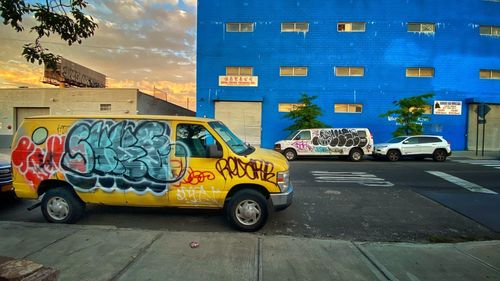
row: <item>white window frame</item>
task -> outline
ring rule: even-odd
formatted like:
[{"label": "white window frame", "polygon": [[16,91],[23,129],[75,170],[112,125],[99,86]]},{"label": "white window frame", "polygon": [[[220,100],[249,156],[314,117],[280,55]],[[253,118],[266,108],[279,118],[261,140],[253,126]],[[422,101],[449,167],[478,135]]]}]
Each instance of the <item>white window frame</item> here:
[{"label": "white window frame", "polygon": [[304,106],[304,104],[296,103],[279,103],[278,106],[278,112],[289,112],[297,109],[300,107]]},{"label": "white window frame", "polygon": [[[337,25],[337,32],[366,32],[366,22],[338,22]],[[354,24],[362,24],[363,26],[364,27],[360,30],[354,30],[353,28]],[[345,29],[341,30],[340,31],[340,26],[343,25]]]},{"label": "white window frame", "polygon": [[[307,22],[282,22],[281,25],[281,32],[309,32],[309,23]],[[298,29],[297,26],[299,24],[305,24],[307,28],[305,30],[301,29]],[[288,25],[293,24],[293,28],[291,29],[286,29],[285,30],[284,25],[287,25],[288,23]]]},{"label": "white window frame", "polygon": [[[253,67],[247,66],[226,66],[226,76],[253,76]],[[238,74],[228,74],[228,68],[238,68]],[[242,69],[250,69],[251,72],[250,75],[241,75]]]},{"label": "white window frame", "polygon": [[[304,77],[308,76],[308,67],[306,66],[280,66],[280,76],[287,77]],[[283,68],[291,68],[292,70],[292,75],[287,75],[283,74]],[[300,68],[304,68],[305,70],[305,74],[296,74],[296,70]]]},{"label": "white window frame", "polygon": [[[357,104],[341,103],[337,103],[335,104],[334,105],[334,113],[344,113],[359,114],[363,112],[363,104]],[[337,105],[347,105],[347,111],[337,111],[336,108]],[[356,110],[357,107],[360,107],[361,110],[359,112],[357,111]],[[350,111],[351,108],[355,109],[353,110],[355,111]]]},{"label": "white window frame", "polygon": [[[364,77],[365,75],[365,68],[362,66],[335,66],[334,72],[335,76],[342,77]],[[348,75],[340,75],[338,72],[339,69],[348,69]],[[352,71],[352,69],[361,69],[362,71],[362,75],[353,74]]]},{"label": "white window frame", "polygon": [[[255,23],[247,22],[229,22],[231,23],[226,23],[226,32],[254,32]],[[238,30],[231,30],[227,27],[230,25],[238,25]],[[251,26],[251,30],[245,30],[241,27],[244,25],[249,25]]]},{"label": "white window frame", "polygon": [[[436,27],[435,23],[428,22],[424,23],[414,22],[410,22],[408,23],[407,24],[407,32],[416,33],[435,33],[436,31]],[[410,26],[412,26],[413,25],[419,25],[419,30],[417,31],[410,30]],[[432,25],[432,31],[430,30],[424,29],[424,25],[425,27],[427,25]]]},{"label": "white window frame", "polygon": [[[500,37],[500,26],[491,26],[483,25],[479,27],[479,32],[481,36],[485,36]],[[489,29],[489,33],[483,33],[482,34],[481,29],[485,29],[483,28],[487,28]]]},{"label": "white window frame", "polygon": [[[480,69],[479,74],[479,78],[482,79],[489,79],[496,80],[500,79],[500,70],[488,69]],[[486,77],[481,74],[483,73],[488,74]],[[494,77],[493,73],[497,73],[496,74]]]},{"label": "white window frame", "polygon": [[[407,67],[406,70],[406,77],[413,78],[433,78],[435,75],[435,69],[431,67]],[[432,70],[432,75],[430,76],[422,76],[422,70],[430,70],[428,69]],[[419,69],[418,70],[418,76],[409,75],[408,71],[412,69],[415,70]]]}]

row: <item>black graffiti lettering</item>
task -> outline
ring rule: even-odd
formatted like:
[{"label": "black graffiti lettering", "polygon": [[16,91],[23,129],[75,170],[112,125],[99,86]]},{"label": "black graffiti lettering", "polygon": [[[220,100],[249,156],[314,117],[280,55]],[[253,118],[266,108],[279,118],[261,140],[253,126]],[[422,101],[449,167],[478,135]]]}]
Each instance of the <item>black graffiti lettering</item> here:
[{"label": "black graffiti lettering", "polygon": [[329,146],[334,147],[365,147],[368,143],[367,138],[359,135],[355,129],[347,129],[324,129],[320,131],[318,136],[313,137],[312,141],[313,145]]},{"label": "black graffiti lettering", "polygon": [[242,178],[246,177],[252,180],[260,180],[272,183],[275,176],[273,172],[275,166],[270,162],[259,160],[252,159],[246,162],[242,159],[235,157],[230,157],[227,159],[220,159],[216,164],[216,170],[222,175],[225,180],[227,180],[227,177],[231,178],[235,177]]}]

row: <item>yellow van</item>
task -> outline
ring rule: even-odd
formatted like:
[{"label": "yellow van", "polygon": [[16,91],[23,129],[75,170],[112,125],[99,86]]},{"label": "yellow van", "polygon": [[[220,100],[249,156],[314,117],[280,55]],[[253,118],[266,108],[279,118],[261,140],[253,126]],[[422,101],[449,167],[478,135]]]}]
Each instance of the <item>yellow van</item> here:
[{"label": "yellow van", "polygon": [[20,198],[36,199],[42,196],[41,205],[42,213],[49,222],[60,223],[74,223],[83,215],[86,204],[98,204],[135,206],[198,208],[224,208],[228,219],[235,228],[244,231],[256,231],[265,224],[271,205],[276,210],[283,210],[291,204],[294,190],[290,183],[288,162],[282,155],[274,151],[256,148],[244,143],[221,122],[213,119],[172,116],[127,116],[46,116],[26,118],[14,136],[11,159],[13,172],[13,184],[16,195]]}]

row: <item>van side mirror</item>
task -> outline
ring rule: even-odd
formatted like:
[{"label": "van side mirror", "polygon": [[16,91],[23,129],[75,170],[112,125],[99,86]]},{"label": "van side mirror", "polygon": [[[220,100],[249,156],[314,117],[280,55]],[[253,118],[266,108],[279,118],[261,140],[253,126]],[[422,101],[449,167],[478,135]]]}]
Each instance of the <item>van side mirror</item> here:
[{"label": "van side mirror", "polygon": [[208,157],[211,158],[222,158],[223,154],[222,150],[218,144],[216,143],[215,143],[208,146]]},{"label": "van side mirror", "polygon": [[406,140],[407,141],[403,141],[403,144],[408,144],[410,142]]}]

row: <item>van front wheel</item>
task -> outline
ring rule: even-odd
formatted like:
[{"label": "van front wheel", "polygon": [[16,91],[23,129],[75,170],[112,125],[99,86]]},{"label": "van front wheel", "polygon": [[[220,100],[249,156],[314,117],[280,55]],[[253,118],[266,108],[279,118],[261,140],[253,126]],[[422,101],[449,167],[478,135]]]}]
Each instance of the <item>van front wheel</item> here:
[{"label": "van front wheel", "polygon": [[268,214],[268,208],[266,199],[260,192],[253,190],[241,190],[234,195],[230,200],[226,210],[228,219],[232,225],[232,226],[241,231],[250,232],[256,231],[263,227],[267,220]]},{"label": "van front wheel", "polygon": [[296,150],[290,149],[286,149],[284,153],[285,156],[288,161],[292,161],[296,159],[297,155],[298,154],[294,151]]},{"label": "van front wheel", "polygon": [[85,203],[80,200],[74,193],[67,189],[62,187],[58,187],[48,190],[43,196],[42,202],[41,206],[42,212],[47,221],[53,223],[74,223],[83,215],[85,208]]},{"label": "van front wheel", "polygon": [[363,157],[363,153],[361,149],[357,148],[354,148],[350,150],[349,155],[349,159],[356,162],[361,161]]}]

